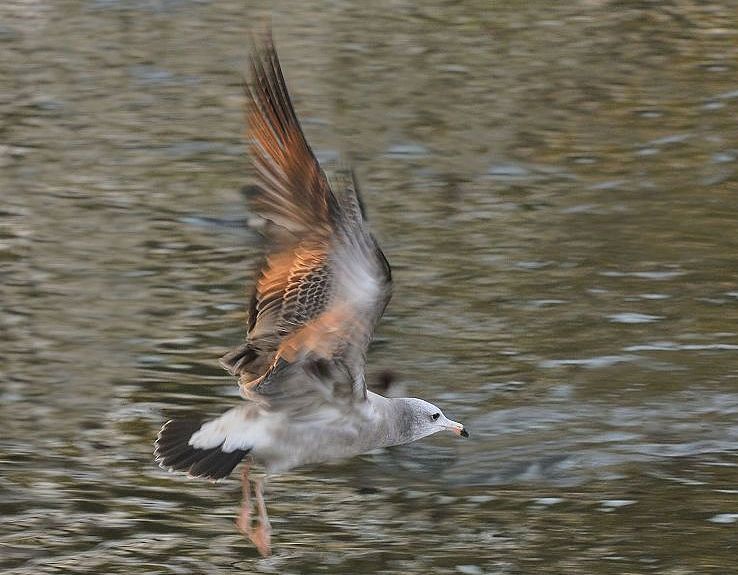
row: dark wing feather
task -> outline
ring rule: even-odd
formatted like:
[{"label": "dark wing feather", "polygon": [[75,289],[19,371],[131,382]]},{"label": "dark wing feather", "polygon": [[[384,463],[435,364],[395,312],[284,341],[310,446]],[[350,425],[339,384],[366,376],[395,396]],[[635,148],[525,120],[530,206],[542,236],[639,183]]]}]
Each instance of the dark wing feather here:
[{"label": "dark wing feather", "polygon": [[233,375],[238,375],[243,389],[270,397],[293,396],[301,375],[307,373],[334,380],[332,388],[348,390],[351,397],[364,397],[366,393],[363,378],[365,356],[374,328],[390,297],[391,279],[387,261],[365,224],[363,209],[353,175],[338,174],[330,184],[306,141],[290,99],[272,41],[269,35],[261,48],[255,50],[251,67],[252,77],[246,89],[250,147],[259,185],[252,204],[259,214],[277,226],[266,233],[274,247],[260,271],[251,302],[247,338],[243,345],[223,357],[221,362]]}]

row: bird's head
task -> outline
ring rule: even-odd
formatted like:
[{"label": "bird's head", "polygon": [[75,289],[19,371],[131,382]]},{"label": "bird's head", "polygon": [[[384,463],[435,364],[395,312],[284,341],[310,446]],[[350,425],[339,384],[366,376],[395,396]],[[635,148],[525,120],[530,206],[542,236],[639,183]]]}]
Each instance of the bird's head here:
[{"label": "bird's head", "polygon": [[413,436],[417,439],[442,431],[449,431],[460,437],[468,438],[469,434],[463,424],[449,419],[445,416],[439,408],[431,403],[420,399],[412,398],[406,398],[409,407],[412,411],[413,416],[412,418],[414,430]]}]

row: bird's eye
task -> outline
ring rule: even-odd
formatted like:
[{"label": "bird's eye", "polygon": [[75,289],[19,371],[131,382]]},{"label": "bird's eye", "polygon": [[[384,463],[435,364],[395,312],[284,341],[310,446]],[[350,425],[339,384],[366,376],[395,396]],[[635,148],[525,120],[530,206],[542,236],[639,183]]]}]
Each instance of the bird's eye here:
[{"label": "bird's eye", "polygon": [[435,413],[431,416],[433,420],[434,421],[438,420],[441,414],[438,412],[436,413]]}]

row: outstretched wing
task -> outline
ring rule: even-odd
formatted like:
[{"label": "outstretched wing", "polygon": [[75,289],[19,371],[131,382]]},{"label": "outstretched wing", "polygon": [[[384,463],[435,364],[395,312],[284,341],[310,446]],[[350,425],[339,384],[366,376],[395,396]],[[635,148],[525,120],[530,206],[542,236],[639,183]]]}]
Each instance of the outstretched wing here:
[{"label": "outstretched wing", "polygon": [[376,324],[389,300],[391,292],[391,275],[387,260],[366,225],[361,202],[353,175],[339,173],[331,185],[306,141],[290,99],[272,40],[269,35],[252,56],[250,81],[246,89],[250,148],[259,184],[253,203],[254,209],[272,224],[265,233],[272,249],[259,273],[250,306],[246,342],[220,359],[222,365],[239,379],[244,390],[270,397],[291,396],[308,380],[333,396],[344,395],[356,399],[367,396],[363,376],[366,351]]}]

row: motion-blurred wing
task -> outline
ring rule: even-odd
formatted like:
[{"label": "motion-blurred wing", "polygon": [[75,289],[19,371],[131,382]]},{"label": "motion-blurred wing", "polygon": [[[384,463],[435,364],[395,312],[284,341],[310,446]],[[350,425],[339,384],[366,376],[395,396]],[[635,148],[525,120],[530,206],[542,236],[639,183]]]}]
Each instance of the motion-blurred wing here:
[{"label": "motion-blurred wing", "polygon": [[365,224],[361,203],[353,176],[340,173],[331,186],[305,139],[290,100],[271,37],[252,56],[252,77],[247,89],[250,150],[260,184],[252,207],[275,226],[266,233],[273,248],[259,274],[250,307],[247,337],[245,343],[222,358],[221,362],[233,375],[238,375],[243,389],[271,397],[292,396],[301,379],[329,385],[332,394],[346,393],[355,398],[366,397],[363,376],[365,356],[374,328],[391,296],[391,279],[389,265]]}]

